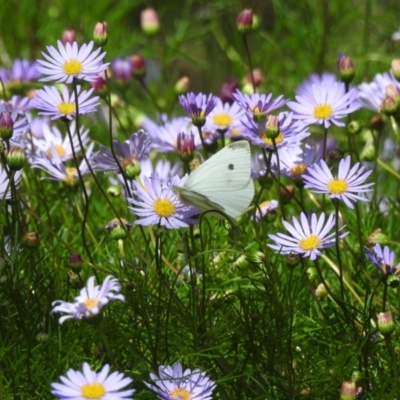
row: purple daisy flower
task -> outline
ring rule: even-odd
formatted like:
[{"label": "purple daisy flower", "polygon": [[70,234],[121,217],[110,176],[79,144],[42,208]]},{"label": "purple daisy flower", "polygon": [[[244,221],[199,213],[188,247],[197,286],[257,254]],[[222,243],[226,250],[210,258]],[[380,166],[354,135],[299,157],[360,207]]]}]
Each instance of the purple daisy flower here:
[{"label": "purple daisy flower", "polygon": [[5,86],[16,86],[20,84],[37,80],[41,74],[37,70],[38,63],[33,62],[23,59],[16,59],[11,69],[4,68],[0,68],[0,78],[3,82]]},{"label": "purple daisy flower", "polygon": [[206,118],[216,105],[218,98],[210,93],[208,97],[204,94],[201,93],[197,94],[190,92],[179,96],[179,102],[182,107],[192,120],[193,125],[198,127],[202,127],[206,122]]},{"label": "purple daisy flower", "polygon": [[248,113],[252,116],[251,117],[257,121],[263,121],[268,114],[277,109],[284,106],[288,101],[283,98],[283,95],[278,96],[275,100],[271,100],[273,94],[263,94],[255,93],[250,95],[244,94],[237,89],[233,96],[234,100]]},{"label": "purple daisy flower", "polygon": [[206,373],[202,372],[198,369],[192,370],[189,369],[183,370],[181,363],[176,363],[172,366],[160,366],[158,370],[159,376],[153,374],[149,374],[154,384],[144,382],[146,386],[150,388],[158,397],[161,400],[180,399],[203,400],[208,400],[212,399],[212,393],[217,385],[214,382],[210,380]]},{"label": "purple daisy flower", "polygon": [[301,120],[305,125],[320,124],[327,128],[332,124],[339,126],[346,125],[340,120],[358,109],[361,105],[358,99],[358,89],[352,88],[346,93],[345,83],[334,81],[330,78],[322,77],[321,81],[309,81],[308,86],[304,84],[301,90],[302,95],[296,95],[296,102],[292,101],[288,102],[288,107],[294,111],[294,118]]},{"label": "purple daisy flower", "polygon": [[372,172],[372,170],[364,172],[365,167],[361,167],[360,163],[356,163],[350,170],[351,158],[352,157],[348,156],[341,160],[339,164],[337,176],[334,176],[324,160],[320,160],[319,163],[313,165],[307,169],[307,173],[302,176],[305,182],[305,188],[317,193],[326,193],[332,198],[343,200],[347,207],[353,209],[354,207],[351,201],[369,201],[368,199],[359,195],[361,193],[369,192],[373,190],[371,187],[374,183],[363,184]]},{"label": "purple daisy flower", "polygon": [[[277,148],[298,146],[301,141],[302,140],[310,135],[305,126],[297,121],[293,121],[293,112],[282,112],[278,115],[279,125],[279,134],[274,140]],[[242,121],[243,130],[241,134],[244,138],[248,139],[251,143],[257,146],[272,150],[274,150],[274,142],[266,134],[266,123],[265,119],[258,124],[249,116],[247,116],[247,122]]]},{"label": "purple daisy flower", "polygon": [[111,62],[111,68],[114,79],[115,79],[120,82],[124,82],[129,81],[132,77],[132,64],[130,59],[126,58],[118,57],[119,58],[114,58]]},{"label": "purple daisy flower", "polygon": [[129,207],[140,219],[136,220],[134,224],[145,225],[157,225],[164,226],[168,229],[178,229],[184,227],[188,227],[190,223],[196,222],[189,217],[200,212],[192,207],[188,207],[180,203],[178,198],[171,188],[174,185],[182,186],[187,177],[180,179],[177,176],[172,179],[171,183],[164,186],[156,174],[149,177],[144,177],[141,184],[133,180],[135,198],[126,199],[136,207]]},{"label": "purple daisy flower", "polygon": [[400,275],[400,263],[396,265],[394,264],[395,258],[395,253],[390,250],[388,246],[384,246],[383,251],[381,245],[377,243],[374,247],[373,251],[366,247],[365,248],[366,254],[371,263],[377,268],[385,275],[390,275],[394,274],[396,275]]}]

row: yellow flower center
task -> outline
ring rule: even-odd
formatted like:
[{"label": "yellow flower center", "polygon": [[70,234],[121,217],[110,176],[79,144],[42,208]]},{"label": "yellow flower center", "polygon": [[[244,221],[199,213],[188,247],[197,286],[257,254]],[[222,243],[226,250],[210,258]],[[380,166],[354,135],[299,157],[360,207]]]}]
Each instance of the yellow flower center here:
[{"label": "yellow flower center", "polygon": [[84,304],[88,307],[86,308],[91,309],[98,305],[98,300],[94,298],[89,298],[84,301]]},{"label": "yellow flower center", "polygon": [[[66,152],[63,146],[61,145],[56,145],[53,147],[55,147],[57,154],[61,157],[63,157],[64,156]],[[50,147],[46,152],[46,155],[49,159],[52,155],[52,150]]]},{"label": "yellow flower center", "polygon": [[75,103],[69,103],[61,102],[57,107],[58,111],[62,114],[64,114],[66,115],[74,113],[76,109],[75,107]]},{"label": "yellow flower center", "polygon": [[241,130],[238,128],[232,128],[231,131],[232,135],[235,136],[239,136],[241,134]]},{"label": "yellow flower center", "polygon": [[305,164],[299,164],[292,167],[290,172],[292,177],[297,177],[303,174],[307,168],[307,165]]},{"label": "yellow flower center", "polygon": [[314,114],[315,118],[319,119],[323,119],[323,120],[328,118],[332,115],[333,111],[331,105],[327,104],[319,104],[314,107]]},{"label": "yellow flower center", "polygon": [[255,117],[260,118],[263,116],[264,116],[268,113],[261,111],[260,110],[258,106],[255,106],[252,110]]},{"label": "yellow flower center", "polygon": [[[283,133],[281,132],[280,131],[278,135],[274,140],[276,145],[283,141],[284,137]],[[270,146],[273,146],[273,142],[272,139],[268,138],[264,136],[262,138],[264,142],[265,143]]]},{"label": "yellow flower center", "polygon": [[226,127],[232,124],[233,119],[232,118],[229,114],[216,114],[215,116],[214,114],[213,120],[215,124],[222,127]]},{"label": "yellow flower center", "polygon": [[84,398],[89,399],[101,399],[106,394],[106,390],[102,383],[88,383],[84,384],[81,388],[81,394]]},{"label": "yellow flower center", "polygon": [[171,201],[171,200],[164,198],[159,198],[154,202],[153,207],[155,212],[158,216],[167,218],[171,216],[175,211],[175,206]]},{"label": "yellow flower center", "polygon": [[341,179],[335,178],[335,179],[329,182],[327,186],[328,190],[333,194],[341,194],[347,191],[348,185],[346,181]]},{"label": "yellow flower center", "polygon": [[319,246],[320,242],[320,240],[318,236],[313,234],[308,237],[303,239],[299,242],[299,247],[304,250],[306,251],[310,251],[313,250]]},{"label": "yellow flower center", "polygon": [[67,184],[72,186],[78,182],[78,177],[76,176],[77,172],[77,169],[72,167],[67,167],[66,170],[66,175],[64,179]]},{"label": "yellow flower center", "polygon": [[63,66],[63,70],[65,74],[70,75],[77,75],[83,72],[83,66],[80,61],[73,59],[72,60],[66,61],[65,62]]},{"label": "yellow flower center", "polygon": [[171,395],[172,399],[186,400],[191,400],[191,393],[184,389],[180,388],[176,388],[170,392],[170,397]]}]

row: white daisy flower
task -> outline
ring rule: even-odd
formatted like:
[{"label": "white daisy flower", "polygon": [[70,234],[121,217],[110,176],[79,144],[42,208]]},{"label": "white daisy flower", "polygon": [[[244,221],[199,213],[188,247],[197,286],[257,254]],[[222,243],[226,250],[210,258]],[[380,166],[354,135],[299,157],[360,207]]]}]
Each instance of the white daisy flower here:
[{"label": "white daisy flower", "polygon": [[[76,115],[76,104],[74,92],[69,93],[68,88],[64,86],[62,90],[62,97],[56,88],[56,87],[46,87],[43,89],[36,90],[36,96],[33,102],[35,108],[40,109],[39,114],[42,115],[48,116],[52,119],[62,118],[63,117],[72,120]],[[79,115],[97,111],[96,108],[99,104],[99,96],[90,97],[94,89],[85,90],[80,93],[81,86],[77,85]]]},{"label": "white daisy flower", "polygon": [[121,372],[114,372],[109,375],[110,368],[108,364],[104,365],[101,371],[97,373],[91,369],[88,363],[83,363],[82,372],[73,369],[69,369],[65,376],[60,376],[61,383],[52,383],[52,394],[59,399],[68,399],[81,400],[94,399],[126,400],[131,399],[135,389],[124,390],[120,390],[133,382],[131,378],[125,377]]},{"label": "white daisy flower", "polygon": [[[322,254],[320,250],[334,246],[335,242],[335,232],[329,233],[335,227],[335,218],[332,213],[329,217],[325,225],[325,215],[323,212],[318,219],[316,214],[312,214],[310,221],[303,212],[300,216],[300,223],[294,216],[292,219],[293,225],[286,221],[281,221],[291,236],[280,233],[276,234],[269,234],[268,237],[276,243],[267,245],[277,252],[286,255],[294,253],[300,254],[304,257],[309,257],[312,261]],[[339,234],[340,240],[348,234],[348,232]],[[345,227],[343,226],[341,230]]]},{"label": "white daisy flower", "polygon": [[356,163],[350,170],[351,157],[348,156],[340,161],[337,176],[334,176],[324,160],[322,160],[318,163],[313,165],[307,169],[307,173],[303,177],[305,184],[305,188],[317,193],[324,193],[328,194],[330,198],[335,198],[343,201],[349,208],[353,209],[354,207],[351,201],[368,201],[370,200],[358,194],[373,191],[371,187],[374,183],[363,184],[372,172],[372,170],[364,172],[365,167],[361,167],[360,163]]},{"label": "white daisy flower", "polygon": [[42,52],[42,54],[47,61],[37,60],[40,65],[36,69],[44,75],[49,75],[39,80],[44,81],[56,80],[58,82],[72,83],[74,78],[89,81],[94,81],[99,73],[107,69],[109,63],[103,63],[102,61],[106,53],[101,53],[101,47],[92,52],[93,45],[93,41],[88,44],[83,44],[79,50],[77,42],[69,43],[63,45],[61,41],[57,41],[58,50],[52,46],[47,46],[48,55]]}]

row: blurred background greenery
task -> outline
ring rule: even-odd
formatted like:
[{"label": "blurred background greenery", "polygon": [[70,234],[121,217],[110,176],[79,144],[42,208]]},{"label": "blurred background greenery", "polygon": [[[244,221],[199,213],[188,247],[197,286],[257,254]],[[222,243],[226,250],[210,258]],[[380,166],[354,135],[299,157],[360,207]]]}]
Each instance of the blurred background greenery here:
[{"label": "blurred background greenery", "polygon": [[[191,87],[194,91],[213,92],[218,94],[223,81],[230,77],[242,78],[248,71],[245,60],[242,39],[236,28],[236,17],[243,8],[251,8],[261,18],[260,30],[249,38],[254,66],[262,69],[266,79],[265,86],[266,90],[291,96],[298,83],[312,72],[335,71],[338,53],[347,53],[353,58],[357,72],[356,83],[371,78],[376,72],[388,70],[392,58],[400,53],[400,41],[394,42],[391,37],[400,26],[400,2],[396,0],[301,0],[279,0],[251,1],[223,0],[202,1],[190,0],[172,1],[104,0],[100,1],[68,0],[21,0],[2,2],[0,9],[0,64],[9,66],[15,58],[38,59],[46,45],[55,45],[64,29],[75,29],[79,43],[87,42],[91,39],[94,26],[97,21],[108,21],[110,35],[106,50],[109,58],[140,52],[149,60],[158,60],[153,66],[156,74],[160,64],[166,66],[164,78],[173,84],[179,76],[186,75],[191,78]],[[159,14],[162,26],[159,35],[150,40],[140,30],[140,11],[147,7],[154,7]]]}]

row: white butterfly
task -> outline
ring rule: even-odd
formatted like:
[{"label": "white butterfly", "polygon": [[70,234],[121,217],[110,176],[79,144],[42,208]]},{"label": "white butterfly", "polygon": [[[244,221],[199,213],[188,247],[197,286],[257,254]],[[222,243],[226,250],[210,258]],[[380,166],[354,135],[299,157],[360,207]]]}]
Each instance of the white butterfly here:
[{"label": "white butterfly", "polygon": [[[202,212],[212,210],[220,211],[226,215],[232,220],[238,217],[246,210],[253,198],[254,194],[254,184],[251,178],[251,155],[249,143],[242,139],[241,141],[233,142],[225,147],[192,172],[183,186],[173,186],[173,190],[180,199],[182,203],[194,206]],[[213,215],[221,217],[218,213]]]}]

